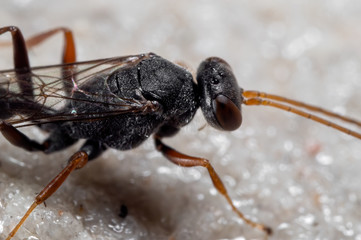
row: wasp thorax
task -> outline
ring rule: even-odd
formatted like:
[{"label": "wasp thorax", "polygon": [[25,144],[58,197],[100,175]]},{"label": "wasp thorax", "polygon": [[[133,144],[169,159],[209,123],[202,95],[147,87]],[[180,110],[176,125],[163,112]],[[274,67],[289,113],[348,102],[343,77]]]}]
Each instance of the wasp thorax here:
[{"label": "wasp thorax", "polygon": [[238,85],[235,77],[230,66],[222,59],[216,57],[212,57],[203,61],[198,68],[197,75],[198,88],[200,99],[200,105],[207,122],[214,127],[221,130],[231,131],[237,129],[242,123],[241,107],[242,99],[241,90]]}]

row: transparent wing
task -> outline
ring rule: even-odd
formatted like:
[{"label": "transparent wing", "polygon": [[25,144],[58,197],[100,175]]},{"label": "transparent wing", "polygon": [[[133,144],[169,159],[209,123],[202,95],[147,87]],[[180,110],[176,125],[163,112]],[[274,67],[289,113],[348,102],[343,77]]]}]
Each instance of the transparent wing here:
[{"label": "transparent wing", "polygon": [[[157,107],[142,97],[127,99],[121,98],[109,92],[99,91],[99,89],[89,87],[89,81],[101,81],[115,71],[125,67],[134,66],[142,60],[149,57],[149,53],[140,55],[128,56],[60,65],[32,68],[31,73],[24,75],[16,74],[14,70],[0,71],[0,119],[5,121],[17,127],[60,121],[77,121],[92,120],[126,113],[130,113],[156,111]],[[88,104],[89,109],[80,111],[72,105],[77,102],[82,102]],[[24,88],[30,91],[24,94]]]}]

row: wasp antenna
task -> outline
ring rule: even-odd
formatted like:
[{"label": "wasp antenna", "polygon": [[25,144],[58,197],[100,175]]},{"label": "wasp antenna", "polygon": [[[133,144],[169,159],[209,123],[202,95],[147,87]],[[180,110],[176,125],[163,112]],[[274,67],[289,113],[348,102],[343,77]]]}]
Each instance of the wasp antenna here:
[{"label": "wasp antenna", "polygon": [[327,120],[321,117],[319,117],[313,114],[311,114],[305,111],[303,111],[295,107],[291,107],[285,104],[280,103],[273,101],[267,100],[257,97],[252,97],[254,98],[245,99],[243,100],[243,104],[248,105],[260,105],[269,106],[281,109],[285,111],[291,112],[298,115],[312,120],[324,125],[328,126],[337,130],[343,132],[356,138],[361,139],[361,134],[357,132],[351,130],[335,123]]},{"label": "wasp antenna", "polygon": [[283,102],[288,104],[294,106],[306,109],[315,112],[320,113],[327,116],[344,121],[345,122],[357,125],[359,127],[361,127],[361,122],[357,120],[344,116],[313,105],[304,103],[299,101],[276,95],[258,91],[243,91],[242,95],[246,98],[254,98],[269,99],[274,100],[278,102]]}]

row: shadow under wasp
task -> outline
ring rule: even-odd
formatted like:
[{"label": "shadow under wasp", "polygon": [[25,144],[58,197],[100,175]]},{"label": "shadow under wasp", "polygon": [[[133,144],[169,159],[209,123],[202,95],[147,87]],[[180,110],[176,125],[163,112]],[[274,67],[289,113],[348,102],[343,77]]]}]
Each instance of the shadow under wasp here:
[{"label": "shadow under wasp", "polygon": [[[14,58],[14,70],[0,71],[0,131],[9,142],[28,151],[41,151],[51,153],[62,150],[81,139],[87,139],[82,147],[69,158],[67,166],[36,196],[34,201],[22,218],[6,238],[11,239],[34,209],[57,190],[73,170],[81,168],[90,160],[95,159],[108,148],[123,150],[135,148],[152,135],[157,149],[171,162],[184,167],[193,167],[200,166],[206,168],[215,187],[225,198],[232,209],[245,223],[270,235],[272,231],[270,227],[251,220],[235,207],[221,179],[207,159],[187,155],[176,150],[165,144],[161,139],[176,135],[182,127],[191,122],[199,106],[209,125],[224,131],[232,131],[238,129],[242,122],[241,105],[260,105],[269,106],[285,110],[328,126],[357,138],[361,139],[361,134],[318,116],[308,112],[311,112],[361,126],[361,122],[326,110],[322,108],[279,96],[257,91],[248,91],[239,87],[231,68],[224,60],[217,57],[211,57],[203,61],[198,68],[195,82],[191,73],[182,67],[170,62],[155,54],[151,53],[82,62],[76,62],[75,44],[72,32],[66,28],[57,28],[37,35],[25,41],[20,30],[15,26],[0,28],[0,34],[11,33]],[[30,67],[27,48],[39,44],[51,36],[60,32],[64,37],[62,64],[42,67]],[[17,129],[26,126],[37,126],[50,134],[42,144],[32,140]],[[60,77],[48,73],[60,71]]]}]

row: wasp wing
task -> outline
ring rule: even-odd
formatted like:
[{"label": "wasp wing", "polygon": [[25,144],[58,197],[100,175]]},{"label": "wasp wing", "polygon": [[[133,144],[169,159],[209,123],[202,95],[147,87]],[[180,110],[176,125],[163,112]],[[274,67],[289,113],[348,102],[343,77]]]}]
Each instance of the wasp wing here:
[{"label": "wasp wing", "polygon": [[[142,60],[149,57],[148,53],[139,55],[111,58],[106,59],[50,66],[32,68],[30,73],[25,76],[17,75],[14,70],[0,71],[0,119],[5,120],[6,122],[18,127],[62,121],[82,121],[93,120],[126,113],[146,112],[156,111],[158,107],[145,99],[139,98],[125,99],[108,92],[104,96],[104,92],[99,93],[96,89],[91,89],[86,87],[90,81],[100,81],[121,68],[133,66]],[[79,101],[95,106],[86,111],[80,112],[73,108],[68,103],[81,102]],[[24,85],[29,90],[26,95],[24,92]]]}]

